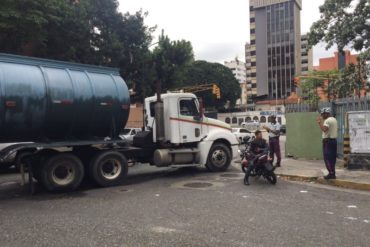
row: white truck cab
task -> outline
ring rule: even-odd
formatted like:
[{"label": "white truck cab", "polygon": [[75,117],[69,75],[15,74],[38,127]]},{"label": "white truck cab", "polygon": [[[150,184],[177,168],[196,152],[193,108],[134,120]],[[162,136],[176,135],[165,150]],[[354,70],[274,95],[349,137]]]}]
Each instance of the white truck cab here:
[{"label": "white truck cab", "polygon": [[[154,162],[156,166],[181,165],[191,164],[194,165],[205,165],[210,171],[222,171],[227,169],[234,158],[238,158],[238,139],[232,134],[230,125],[215,119],[208,118],[203,115],[197,98],[194,94],[188,93],[168,93],[161,95],[161,102],[163,106],[163,119],[163,136],[160,142],[163,143],[163,147],[170,147],[157,149],[154,154]],[[155,105],[158,100],[156,95],[145,99],[145,120],[146,130],[151,130],[153,133],[153,142],[159,143],[157,132],[158,124],[156,121]]]}]

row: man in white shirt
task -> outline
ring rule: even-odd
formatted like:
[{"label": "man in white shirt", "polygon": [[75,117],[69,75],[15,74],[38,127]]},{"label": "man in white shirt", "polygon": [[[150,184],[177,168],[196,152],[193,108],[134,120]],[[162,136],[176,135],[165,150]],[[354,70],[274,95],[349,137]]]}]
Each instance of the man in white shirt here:
[{"label": "man in white shirt", "polygon": [[277,160],[276,164],[276,168],[281,166],[281,158],[280,143],[279,139],[280,135],[280,130],[281,126],[280,125],[276,120],[276,115],[272,115],[271,118],[271,122],[268,126],[264,126],[264,130],[265,129],[268,131],[269,135],[269,143],[270,159],[274,160],[274,155],[276,155]]},{"label": "man in white shirt", "polygon": [[337,141],[338,131],[337,120],[331,116],[331,109],[328,107],[321,109],[321,118],[320,116],[316,119],[322,132],[323,146],[323,151],[324,161],[329,174],[323,178],[328,179],[336,179],[335,169],[337,152]]}]

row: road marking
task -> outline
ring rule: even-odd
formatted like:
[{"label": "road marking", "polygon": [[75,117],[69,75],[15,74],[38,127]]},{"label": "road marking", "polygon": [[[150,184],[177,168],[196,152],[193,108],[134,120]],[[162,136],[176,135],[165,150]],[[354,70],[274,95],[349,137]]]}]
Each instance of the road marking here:
[{"label": "road marking", "polygon": [[245,196],[244,194],[243,198],[248,198],[250,196]]},{"label": "road marking", "polygon": [[370,224],[370,221],[368,220],[363,220],[363,222],[368,224],[369,222]]},{"label": "road marking", "polygon": [[156,197],[159,197],[161,195],[159,194],[155,194]]},{"label": "road marking", "polygon": [[153,227],[152,230],[153,232],[160,233],[169,233],[176,232],[176,229],[167,228],[163,227]]},{"label": "road marking", "polygon": [[345,217],[345,219],[352,220],[354,221],[358,219],[354,217]]},{"label": "road marking", "polygon": [[300,193],[308,193],[308,191],[302,190],[301,189]]},{"label": "road marking", "polygon": [[326,214],[333,215],[335,213],[328,211],[327,210]]},{"label": "road marking", "polygon": [[355,205],[348,205],[347,208],[357,208],[357,206]]}]

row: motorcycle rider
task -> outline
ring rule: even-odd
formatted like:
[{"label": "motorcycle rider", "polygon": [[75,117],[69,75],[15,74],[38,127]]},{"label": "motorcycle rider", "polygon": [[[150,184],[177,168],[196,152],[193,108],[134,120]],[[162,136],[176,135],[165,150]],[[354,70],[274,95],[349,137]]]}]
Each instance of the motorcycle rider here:
[{"label": "motorcycle rider", "polygon": [[248,161],[248,167],[245,175],[244,184],[246,185],[250,185],[248,179],[249,181],[249,177],[252,171],[255,167],[255,160],[259,157],[258,155],[262,153],[265,150],[269,148],[265,139],[263,139],[261,130],[260,132],[258,129],[255,133],[255,138],[251,143],[250,150],[254,156],[254,158]]}]

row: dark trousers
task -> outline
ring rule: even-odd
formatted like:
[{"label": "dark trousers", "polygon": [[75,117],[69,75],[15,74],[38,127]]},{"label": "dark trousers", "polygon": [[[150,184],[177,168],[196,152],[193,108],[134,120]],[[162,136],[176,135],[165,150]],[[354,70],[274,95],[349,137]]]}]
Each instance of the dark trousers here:
[{"label": "dark trousers", "polygon": [[276,155],[277,159],[277,164],[279,164],[280,166],[281,160],[281,155],[280,146],[279,137],[275,137],[273,138],[269,138],[269,144],[270,160],[271,158],[273,163],[274,159],[274,155]]},{"label": "dark trousers", "polygon": [[248,182],[248,179],[252,171],[255,167],[255,159],[251,159],[253,160],[249,160],[248,165],[247,172],[246,170],[245,177]]},{"label": "dark trousers", "polygon": [[328,139],[323,139],[323,151],[324,161],[329,174],[334,175],[335,175],[336,156],[337,154],[337,141],[336,139],[332,139],[326,138]]}]

